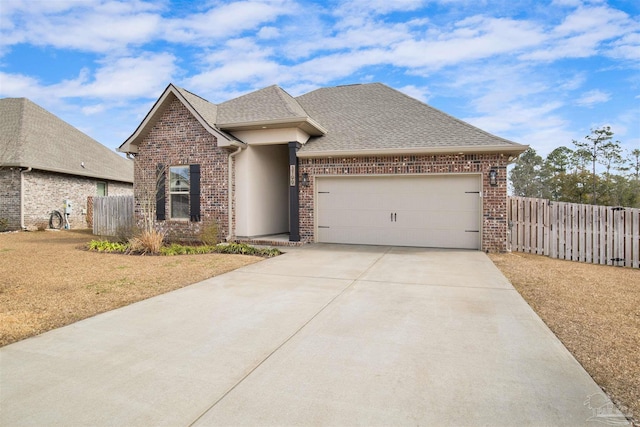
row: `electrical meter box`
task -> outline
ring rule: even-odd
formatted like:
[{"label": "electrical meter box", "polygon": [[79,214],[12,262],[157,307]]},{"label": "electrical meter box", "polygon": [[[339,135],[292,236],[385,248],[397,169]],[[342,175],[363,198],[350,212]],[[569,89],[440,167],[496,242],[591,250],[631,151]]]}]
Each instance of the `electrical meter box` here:
[{"label": "electrical meter box", "polygon": [[67,199],[66,198],[63,202],[64,213],[67,214],[71,214],[72,212],[72,201]]}]

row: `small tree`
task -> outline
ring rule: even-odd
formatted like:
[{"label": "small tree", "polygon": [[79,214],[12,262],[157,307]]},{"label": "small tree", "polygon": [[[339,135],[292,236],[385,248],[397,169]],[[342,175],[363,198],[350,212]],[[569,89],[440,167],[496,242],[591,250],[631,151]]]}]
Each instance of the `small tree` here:
[{"label": "small tree", "polygon": [[630,156],[629,161],[630,165],[630,169],[632,176],[636,182],[640,180],[640,149],[637,148],[630,151]]},{"label": "small tree", "polygon": [[140,218],[140,234],[130,239],[132,252],[149,253],[158,253],[165,237],[165,233],[157,228],[157,204],[160,196],[165,192],[166,167],[159,164],[155,171],[142,167],[137,158],[134,165],[136,182],[135,195],[139,208]]},{"label": "small tree", "polygon": [[563,195],[563,187],[566,176],[572,164],[574,152],[568,148],[563,146],[553,150],[547,157],[544,163],[544,167],[547,172],[547,181],[545,184],[550,199],[555,200],[561,200]]},{"label": "small tree", "polygon": [[600,163],[610,167],[615,160],[620,151],[620,141],[611,142],[614,134],[609,126],[605,126],[597,129],[592,129],[590,135],[586,135],[583,142],[573,140],[573,144],[578,148],[577,153],[581,156],[590,161],[592,168],[591,176],[592,186],[592,203],[597,205],[597,186],[596,163]]},{"label": "small tree", "polygon": [[513,190],[514,195],[524,197],[543,197],[543,161],[533,148],[529,148],[519,157],[509,175],[510,180]]}]

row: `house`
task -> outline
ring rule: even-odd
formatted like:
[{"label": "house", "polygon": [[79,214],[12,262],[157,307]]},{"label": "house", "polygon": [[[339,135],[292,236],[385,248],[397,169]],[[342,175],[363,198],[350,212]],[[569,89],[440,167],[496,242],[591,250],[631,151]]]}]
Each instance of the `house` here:
[{"label": "house", "polygon": [[[138,213],[142,207],[140,201],[155,195],[157,224],[170,234],[182,238],[194,236],[209,222],[215,221],[224,237],[230,240],[270,240],[269,236],[287,233],[291,242],[320,242],[476,249],[505,252],[507,231],[507,165],[528,147],[493,135],[435,109],[386,85],[375,83],[322,88],[294,98],[278,86],[271,86],[219,104],[213,104],[186,90],[170,84],[132,135],[119,147],[119,151],[135,156],[135,190]],[[189,180],[189,189],[178,183],[178,175]]]},{"label": "house", "polygon": [[87,197],[107,195],[131,195],[133,191],[133,162],[119,155],[26,98],[0,98],[0,216],[8,229],[13,230],[48,226],[51,212],[55,210],[62,212],[64,200],[70,200],[71,212],[68,219],[72,228],[86,228]]}]

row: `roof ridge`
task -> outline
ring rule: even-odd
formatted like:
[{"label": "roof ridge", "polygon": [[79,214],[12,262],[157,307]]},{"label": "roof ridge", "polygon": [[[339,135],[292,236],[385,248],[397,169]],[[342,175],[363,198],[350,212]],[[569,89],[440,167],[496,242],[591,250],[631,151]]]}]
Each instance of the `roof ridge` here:
[{"label": "roof ridge", "polygon": [[[301,109],[305,114],[306,115],[302,117],[309,117],[308,113],[306,111],[299,103],[296,99],[296,98],[289,94],[288,92],[278,85],[273,85],[276,89],[280,89],[277,92],[278,96],[284,101],[288,109],[290,106],[290,102],[293,101],[297,107]],[[290,109],[291,113],[296,114],[297,112],[293,110]]]},{"label": "roof ridge", "polygon": [[172,84],[175,88],[181,91],[183,91],[200,99],[211,104],[216,105],[218,104],[216,104],[193,92],[192,92],[189,90],[180,86],[178,86],[174,84]]}]

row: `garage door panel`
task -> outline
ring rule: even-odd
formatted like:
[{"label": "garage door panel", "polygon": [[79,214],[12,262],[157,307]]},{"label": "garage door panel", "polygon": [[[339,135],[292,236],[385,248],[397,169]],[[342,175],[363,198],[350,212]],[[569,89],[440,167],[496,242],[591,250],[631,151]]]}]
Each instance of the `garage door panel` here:
[{"label": "garage door panel", "polygon": [[405,212],[399,211],[396,216],[398,224],[391,224],[398,227],[410,227],[416,224],[422,224],[421,229],[443,229],[453,231],[457,229],[465,229],[463,230],[473,229],[477,230],[478,224],[478,212],[444,210],[438,211],[417,212],[413,211]]},{"label": "garage door panel", "polygon": [[481,200],[479,192],[481,184],[480,177],[476,175],[453,175],[449,176],[375,177],[351,177],[317,178],[317,240],[321,242],[459,248],[480,248],[480,216]]},{"label": "garage door panel", "polygon": [[344,227],[380,227],[380,225],[389,220],[389,216],[380,211],[376,211],[368,209],[338,210],[332,209],[327,209],[319,211],[319,217],[324,219],[318,223],[319,226]]}]

